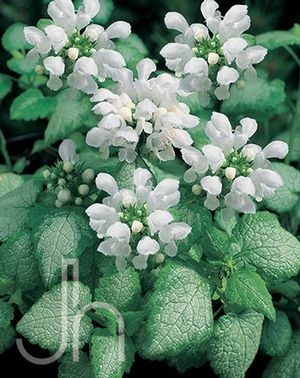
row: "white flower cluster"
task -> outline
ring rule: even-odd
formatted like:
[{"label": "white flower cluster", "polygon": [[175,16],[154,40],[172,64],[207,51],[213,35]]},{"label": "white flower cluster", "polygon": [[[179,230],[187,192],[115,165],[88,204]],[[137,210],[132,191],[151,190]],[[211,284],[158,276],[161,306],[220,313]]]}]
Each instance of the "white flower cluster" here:
[{"label": "white flower cluster", "polygon": [[246,213],[255,213],[256,209],[253,199],[259,202],[264,198],[272,196],[277,188],[283,184],[280,175],[272,170],[268,158],[284,158],[288,152],[288,145],[281,141],[274,141],[270,143],[263,149],[259,145],[247,143],[249,139],[257,130],[257,124],[255,120],[250,118],[243,118],[238,126],[233,130],[227,117],[223,113],[213,112],[211,119],[206,125],[205,132],[211,143],[203,146],[201,150],[191,147],[182,149],[182,158],[190,167],[185,173],[184,179],[188,182],[194,182],[199,176],[201,188],[208,194],[204,203],[209,210],[214,210],[221,206],[227,210],[223,213],[231,218],[235,211]]},{"label": "white flower cluster", "polygon": [[117,91],[112,91],[101,87],[90,100],[98,103],[93,108],[94,112],[102,116],[98,126],[90,130],[87,134],[86,141],[88,145],[99,148],[103,158],[108,158],[110,146],[118,147],[120,161],[126,160],[129,164],[136,159],[137,153],[137,148],[144,147],[147,152],[153,152],[161,161],[171,160],[175,158],[174,148],[183,148],[192,145],[193,141],[186,129],[193,128],[199,124],[199,120],[196,116],[189,114],[190,110],[186,104],[178,102],[176,95],[178,87],[178,79],[168,74],[164,73],[150,79],[150,74],[156,70],[156,66],[152,60],[147,58],[140,61],[137,65],[138,79],[133,79],[133,72],[126,68],[115,73],[114,77],[121,83]]},{"label": "white flower cluster", "polygon": [[111,175],[101,172],[96,178],[96,184],[97,188],[109,194],[101,203],[96,203],[87,208],[86,212],[90,219],[90,227],[97,232],[98,239],[103,239],[97,250],[106,255],[116,257],[116,265],[119,270],[125,269],[128,259],[132,259],[132,263],[136,269],[143,269],[147,267],[147,258],[163,250],[167,255],[172,256],[176,255],[177,251],[176,241],[184,239],[191,231],[191,227],[184,222],[173,222],[173,217],[168,209],[179,202],[180,194],[178,190],[179,184],[178,180],[168,178],[163,180],[154,189],[150,180],[151,174],[147,169],[137,168],[134,173],[134,180],[135,190],[123,189],[119,190],[117,183]]},{"label": "white flower cluster", "polygon": [[180,82],[179,91],[180,95],[188,95],[197,91],[200,101],[204,106],[208,104],[211,91],[220,101],[229,97],[229,88],[232,83],[236,83],[242,74],[249,80],[256,76],[256,72],[252,65],[262,61],[267,51],[264,47],[257,45],[251,47],[242,34],[250,27],[250,19],[247,13],[247,5],[233,5],[223,17],[218,10],[219,4],[213,0],[204,0],[201,5],[201,11],[207,26],[197,23],[190,25],[182,15],[176,12],[170,12],[165,15],[165,23],[167,28],[176,30],[181,33],[175,39],[175,43],[169,43],[163,47],[160,53],[166,60],[167,67],[183,78]]},{"label": "white flower cluster", "polygon": [[114,45],[111,39],[128,37],[131,31],[130,25],[126,22],[118,21],[112,24],[105,30],[102,26],[94,24],[90,24],[91,19],[98,14],[100,7],[99,0],[83,0],[83,3],[76,12],[72,0],[54,0],[49,3],[48,10],[48,14],[52,18],[53,22],[49,20],[49,24],[42,30],[36,27],[30,26],[24,28],[24,33],[26,40],[34,47],[27,53],[27,58],[35,62],[41,60],[44,68],[49,74],[49,79],[47,85],[50,89],[55,91],[61,88],[64,84],[63,79],[67,80],[68,86],[76,88],[92,95],[98,88],[97,81],[104,81],[106,77],[111,77],[113,71],[125,66],[125,61],[122,55],[116,51],[112,50]]}]

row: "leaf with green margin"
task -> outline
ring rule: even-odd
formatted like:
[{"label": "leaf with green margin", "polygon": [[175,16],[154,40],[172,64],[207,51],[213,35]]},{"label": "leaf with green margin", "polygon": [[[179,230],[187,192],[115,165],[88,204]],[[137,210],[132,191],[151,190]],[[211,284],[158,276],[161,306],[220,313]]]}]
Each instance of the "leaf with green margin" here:
[{"label": "leaf with green margin", "polygon": [[135,33],[131,33],[126,39],[119,39],[116,43],[116,50],[122,54],[126,62],[128,68],[135,72],[137,63],[141,60],[147,56],[148,52],[147,48],[144,43],[142,39]]},{"label": "leaf with green margin", "polygon": [[251,113],[253,118],[265,120],[270,118],[282,111],[282,107],[286,97],[284,88],[285,88],[284,82],[278,79],[272,81],[268,81],[258,77],[256,80],[251,81],[247,81],[244,89],[239,90],[234,86],[231,87],[229,99],[223,101],[221,105],[221,112],[227,114],[239,116],[246,116]]},{"label": "leaf with green margin", "polygon": [[274,30],[272,31],[263,33],[256,36],[256,41],[258,45],[261,45],[269,50],[273,50],[280,47],[286,47],[292,45],[300,45],[300,37],[294,34],[292,30]]},{"label": "leaf with green margin", "polygon": [[19,187],[24,183],[24,179],[19,175],[13,173],[7,172],[9,173],[0,173],[0,197],[5,194],[10,192],[15,189]]},{"label": "leaf with green margin", "polygon": [[91,323],[91,319],[82,312],[83,308],[91,303],[92,298],[89,289],[80,282],[63,282],[52,287],[50,291],[44,293],[40,299],[34,303],[27,313],[20,320],[17,325],[16,330],[33,344],[37,344],[42,348],[52,351],[56,351],[63,347],[61,339],[65,338],[67,352],[73,350],[74,344],[80,349],[89,341],[93,327]]},{"label": "leaf with green margin", "polygon": [[266,354],[272,357],[276,356],[280,356],[286,353],[288,349],[291,339],[293,331],[288,317],[285,312],[276,310],[276,320],[272,321],[265,319],[262,332],[260,344],[260,349]]},{"label": "leaf with green margin", "polygon": [[9,238],[5,244],[0,247],[0,277],[14,281],[14,287],[22,289],[22,291],[29,291],[34,289],[41,284],[41,282],[37,262],[30,232],[26,230],[23,230]]},{"label": "leaf with green margin", "polygon": [[95,377],[100,378],[119,378],[123,377],[124,371],[129,371],[134,358],[135,348],[130,338],[125,340],[125,336],[111,335],[107,330],[96,328],[91,341],[91,363]]},{"label": "leaf with green margin", "polygon": [[95,292],[95,301],[105,302],[113,306],[120,312],[137,309],[140,300],[141,292],[141,288],[139,276],[138,272],[132,267],[128,267],[124,272],[115,271],[100,278],[98,286]]},{"label": "leaf with green margin", "polygon": [[0,354],[4,353],[5,351],[11,347],[15,342],[16,337],[16,333],[14,327],[12,326],[7,326],[9,327],[1,328],[0,326]]},{"label": "leaf with green margin", "polygon": [[296,330],[293,335],[289,346],[288,350],[284,356],[278,357],[273,358],[263,373],[262,378],[299,378],[300,366],[300,330]]},{"label": "leaf with green margin", "polygon": [[10,110],[10,115],[11,119],[16,120],[24,120],[26,121],[41,119],[48,117],[54,110],[56,106],[57,102],[57,97],[45,97],[42,92],[38,89],[34,88],[29,88],[24,92],[13,100]]},{"label": "leaf with green margin", "polygon": [[11,303],[5,302],[0,302],[0,328],[4,328],[9,326],[10,325],[11,321],[14,317],[14,310]]},{"label": "leaf with green margin", "polygon": [[300,243],[293,235],[281,227],[278,220],[275,215],[266,211],[262,211],[255,214],[245,215],[237,225],[233,231],[233,236],[234,240],[240,247],[239,255],[242,255],[245,260],[256,267],[259,274],[266,282],[279,281],[284,281],[297,274],[300,268]]},{"label": "leaf with green margin", "polygon": [[239,270],[233,271],[228,279],[225,294],[230,305],[237,306],[243,310],[250,309],[259,313],[261,313],[273,321],[275,321],[276,315],[271,296],[267,288],[264,280],[251,267],[247,266]]},{"label": "leaf with green margin", "polygon": [[215,373],[220,375],[221,378],[242,378],[254,359],[258,350],[260,340],[263,321],[263,315],[250,311],[240,314],[229,314],[221,316],[214,324],[214,330],[213,335],[210,341],[208,352],[208,356],[211,365]]},{"label": "leaf with green margin", "polygon": [[194,203],[190,204],[186,203],[182,203],[177,206],[175,210],[172,210],[175,220],[179,222],[184,222],[191,226],[192,230],[190,234],[182,241],[178,241],[178,250],[187,252],[191,248],[193,244],[201,242],[204,234],[208,228],[212,227],[212,220],[211,213],[205,208],[199,204]]},{"label": "leaf with green margin", "polygon": [[171,260],[161,269],[159,277],[155,284],[153,293],[150,294],[147,306],[149,313],[148,319],[144,329],[141,334],[138,345],[139,352],[143,358],[156,359],[172,358],[181,353],[185,353],[189,355],[198,350],[211,337],[213,326],[213,319],[211,299],[211,288],[207,280],[201,276],[192,268],[185,266],[174,260]]},{"label": "leaf with green margin", "polygon": [[11,91],[12,87],[12,79],[7,75],[0,73],[0,100],[1,100]]},{"label": "leaf with green margin", "polygon": [[89,99],[89,96],[78,90],[67,89],[61,92],[57,97],[57,105],[55,110],[52,114],[45,132],[45,144],[50,145],[69,136],[73,132],[90,123],[98,124],[91,110],[92,105]]},{"label": "leaf with green margin", "polygon": [[60,281],[62,265],[64,259],[77,258],[90,246],[94,245],[94,240],[84,209],[72,207],[59,209],[47,214],[34,235],[34,239],[37,257],[41,274],[45,287],[49,288]]},{"label": "leaf with green margin", "polygon": [[[32,80],[36,78],[37,78],[37,76],[34,70],[35,70],[37,64],[34,62],[29,61],[23,54],[19,53],[18,54],[14,54],[15,56],[8,60],[7,63],[8,68],[12,71],[17,73],[21,75],[26,75],[26,76],[31,82],[27,84],[31,84],[30,86],[32,86]],[[20,82],[21,84],[21,80],[20,78]]]},{"label": "leaf with green margin", "polygon": [[264,203],[268,209],[270,209],[280,213],[291,211],[297,203],[299,198],[300,188],[300,172],[292,166],[282,163],[273,163],[271,169],[278,173],[281,177],[283,182],[283,186],[279,187],[271,197],[264,200]]},{"label": "leaf with green margin", "polygon": [[120,168],[116,174],[115,179],[118,185],[119,189],[134,189],[134,181],[133,183],[134,172],[137,167],[135,162],[128,164],[127,162],[123,162],[123,163],[120,167]]},{"label": "leaf with green margin", "polygon": [[32,44],[31,46],[26,40],[24,34],[24,27],[28,25],[26,25],[22,23],[14,23],[7,28],[2,37],[2,44],[5,50],[9,52],[14,52],[12,51],[19,50],[24,51],[24,50],[32,48]]},{"label": "leaf with green margin", "polygon": [[35,203],[36,199],[42,188],[42,182],[35,180],[31,180],[26,182],[18,188],[0,197],[0,241],[5,241],[9,236],[18,232],[24,228],[27,222],[27,213],[31,206]]},{"label": "leaf with green margin", "polygon": [[84,351],[79,351],[79,357],[78,361],[73,361],[73,353],[67,353],[61,358],[60,363],[58,370],[58,378],[95,378],[92,372],[92,368],[87,353],[83,352]]}]

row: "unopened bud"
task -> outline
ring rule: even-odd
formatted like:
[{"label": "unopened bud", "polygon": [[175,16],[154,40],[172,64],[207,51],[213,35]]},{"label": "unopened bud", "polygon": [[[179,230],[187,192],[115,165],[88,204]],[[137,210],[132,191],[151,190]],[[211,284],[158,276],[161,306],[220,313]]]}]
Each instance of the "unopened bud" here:
[{"label": "unopened bud", "polygon": [[159,252],[155,254],[155,262],[158,264],[160,264],[164,262],[165,258],[164,254],[160,252]]},{"label": "unopened bud", "polygon": [[248,162],[250,162],[254,160],[256,155],[256,151],[253,149],[249,148],[247,149],[243,152],[243,156],[245,157]]},{"label": "unopened bud", "polygon": [[238,90],[241,90],[245,88],[246,84],[244,80],[238,80],[235,84]]},{"label": "unopened bud", "polygon": [[71,193],[70,193],[69,189],[61,189],[57,195],[58,200],[62,202],[63,203],[65,203],[69,201],[71,197]]},{"label": "unopened bud", "polygon": [[58,185],[62,187],[65,185],[66,185],[66,180],[62,178],[61,177],[58,181]]},{"label": "unopened bud", "polygon": [[83,201],[82,198],[78,197],[76,197],[74,202],[76,206],[77,205],[78,206],[82,205]]},{"label": "unopened bud", "polygon": [[140,221],[134,220],[132,224],[131,229],[133,233],[137,233],[141,232],[144,227],[142,223]]},{"label": "unopened bud", "polygon": [[192,192],[193,194],[198,196],[199,195],[201,194],[202,189],[200,185],[198,184],[194,184],[192,187]]},{"label": "unopened bud", "polygon": [[67,53],[69,58],[74,61],[77,60],[77,59],[79,55],[79,49],[75,47],[72,47],[68,49]]},{"label": "unopened bud", "polygon": [[34,68],[36,69],[34,70],[36,74],[41,76],[42,74],[43,76],[44,71],[44,67],[42,65],[38,65]]},{"label": "unopened bud", "polygon": [[79,185],[78,189],[78,193],[83,196],[87,195],[89,192],[89,186],[85,184],[80,184],[82,185]]},{"label": "unopened bud", "polygon": [[217,53],[211,52],[208,55],[208,64],[210,65],[214,65],[218,63],[219,59],[219,55]]},{"label": "unopened bud", "polygon": [[91,42],[96,42],[98,38],[99,33],[97,31],[95,28],[89,27],[85,32],[84,34],[88,37]]},{"label": "unopened bud", "polygon": [[87,169],[82,173],[81,177],[83,182],[86,183],[90,183],[95,177],[95,173],[93,169],[89,168]]},{"label": "unopened bud", "polygon": [[236,176],[236,168],[232,167],[227,167],[225,170],[225,175],[228,180],[232,181]]},{"label": "unopened bud", "polygon": [[74,168],[74,164],[72,162],[68,161],[67,161],[65,162],[64,162],[63,166],[63,170],[67,173],[68,173],[72,172]]},{"label": "unopened bud", "polygon": [[129,194],[125,195],[122,201],[123,206],[125,207],[129,207],[135,204],[136,201],[134,196]]},{"label": "unopened bud", "polygon": [[63,203],[63,202],[58,199],[55,201],[55,206],[58,208],[62,207]]},{"label": "unopened bud", "polygon": [[205,33],[203,29],[199,29],[194,33],[194,37],[197,42],[200,42],[203,38],[205,35]]},{"label": "unopened bud", "polygon": [[47,179],[51,176],[51,174],[49,170],[44,170],[43,172],[43,176],[46,180]]}]

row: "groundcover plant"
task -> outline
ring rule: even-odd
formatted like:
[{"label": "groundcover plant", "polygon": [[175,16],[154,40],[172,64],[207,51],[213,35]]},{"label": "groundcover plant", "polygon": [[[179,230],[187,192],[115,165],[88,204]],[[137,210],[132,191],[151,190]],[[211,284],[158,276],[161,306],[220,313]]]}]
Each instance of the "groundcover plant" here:
[{"label": "groundcover plant", "polygon": [[[85,0],[44,1],[45,14],[33,25],[16,22],[8,27],[2,37],[6,67],[0,75],[1,109],[10,108],[3,120],[11,127],[29,128],[34,144],[16,151],[10,148],[11,137],[7,127],[0,131],[0,150],[3,161],[0,167],[0,353],[5,354],[12,347],[33,365],[58,364],[58,378],[116,378],[131,375],[136,359],[163,362],[184,375],[192,369],[201,376],[209,364],[217,377],[245,377],[259,354],[268,361],[259,373],[264,378],[299,377],[300,371],[300,249],[298,229],[300,222],[299,202],[300,184],[299,160],[300,95],[293,79],[299,65],[300,25],[294,24],[285,30],[275,30],[276,12],[269,14],[269,31],[253,33],[250,14],[261,5],[254,2],[235,3],[223,10],[215,0],[205,0],[197,5],[192,24],[187,16],[169,7],[160,21],[164,37],[156,39],[157,56],[150,56],[147,45],[111,1]],[[42,357],[32,353],[31,344],[47,351]],[[274,2],[274,9],[280,10],[279,3]]]}]

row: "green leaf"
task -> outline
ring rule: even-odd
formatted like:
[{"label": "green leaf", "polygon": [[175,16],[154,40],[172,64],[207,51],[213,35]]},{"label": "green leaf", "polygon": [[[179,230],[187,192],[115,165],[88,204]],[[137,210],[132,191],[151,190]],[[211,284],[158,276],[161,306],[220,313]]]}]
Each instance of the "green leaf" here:
[{"label": "green leaf", "polygon": [[[88,96],[84,94],[80,91],[68,89],[61,92],[57,97],[57,105],[54,112],[51,117],[45,132],[45,143],[48,145],[52,144],[67,137],[72,133],[88,123],[93,115],[91,111],[92,105]],[[97,122],[95,119],[95,125]]]},{"label": "green leaf", "polygon": [[271,321],[266,319],[264,323],[261,337],[260,346],[261,350],[266,354],[272,357],[276,356],[280,356],[286,353],[288,349],[291,340],[292,334],[292,328],[287,315],[283,312],[278,310],[276,312],[276,321]]},{"label": "green leaf", "polygon": [[39,262],[40,270],[45,286],[49,288],[60,281],[63,259],[76,258],[80,256],[86,249],[93,244],[93,240],[87,217],[82,209],[69,207],[65,209],[57,209],[46,216],[34,236],[36,251],[36,255]]},{"label": "green leaf", "polygon": [[0,241],[5,241],[9,236],[18,232],[23,229],[26,224],[27,220],[27,214],[30,207],[34,204],[42,186],[41,182],[33,180],[30,180],[11,192],[4,195],[0,197]]},{"label": "green leaf", "polygon": [[178,371],[183,374],[184,373],[188,370],[192,368],[200,368],[207,360],[206,351],[207,347],[206,343],[202,348],[198,348],[197,350],[192,350],[188,352],[184,352],[177,355],[167,360],[167,363]]},{"label": "green leaf", "polygon": [[289,348],[285,355],[281,357],[277,357],[273,358],[267,367],[263,374],[262,378],[298,378],[300,370],[300,331],[296,330],[293,335]]},{"label": "green leaf", "polygon": [[289,299],[295,299],[299,294],[300,296],[300,286],[298,282],[295,280],[291,279],[285,282],[277,282],[270,285],[269,289],[270,291],[274,291],[284,296]]},{"label": "green leaf", "polygon": [[240,270],[233,271],[228,280],[225,294],[230,304],[239,306],[243,310],[251,309],[264,315],[273,321],[275,321],[276,315],[271,296],[267,289],[265,282],[255,271],[249,267],[245,267]]},{"label": "green leaf", "polygon": [[95,301],[105,302],[113,306],[120,312],[137,309],[140,300],[141,290],[139,275],[132,267],[128,267],[124,272],[114,272],[105,276],[100,278],[98,287],[95,292]]},{"label": "green leaf", "polygon": [[0,73],[0,100],[1,100],[11,91],[12,85],[12,81],[10,77],[4,74]]},{"label": "green leaf", "polygon": [[19,187],[24,183],[24,179],[19,175],[12,173],[1,173],[0,176],[0,197],[5,194],[10,192]]},{"label": "green leaf", "polygon": [[160,161],[157,157],[152,155],[153,156],[149,156],[149,159],[144,159],[144,160],[152,173],[153,173],[155,177],[158,182],[161,181],[167,177],[170,178],[181,179],[183,176],[186,170],[186,166],[184,162],[183,161],[179,159],[175,159],[170,161]]},{"label": "green leaf", "polygon": [[193,269],[182,265],[178,262],[172,260],[161,269],[159,277],[155,284],[154,291],[149,297],[148,306],[149,315],[145,328],[141,336],[139,353],[145,358],[156,359],[171,358],[181,353],[185,353],[189,355],[201,349],[203,345],[210,337],[212,332],[213,322],[211,299],[211,288],[206,279],[201,276]]},{"label": "green leaf", "polygon": [[45,118],[54,111],[57,101],[56,97],[45,97],[42,92],[38,89],[34,88],[30,88],[20,95],[13,100],[10,110],[10,115],[11,119],[16,120],[24,120],[26,121],[35,120],[39,118]]},{"label": "green leaf", "polygon": [[213,226],[209,226],[203,230],[203,236],[201,239],[201,244],[203,248],[204,252],[208,257],[218,260],[220,260],[230,253],[229,252],[231,249],[231,244],[229,236],[223,231]]},{"label": "green leaf", "polygon": [[8,279],[13,281],[15,288],[19,288],[23,291],[29,291],[34,289],[41,283],[35,253],[32,242],[30,231],[24,230],[14,235],[12,235],[5,244],[0,247],[0,277]]},{"label": "green leaf", "polygon": [[148,52],[146,47],[144,43],[140,37],[136,33],[132,33],[125,39],[119,39],[116,43],[116,50],[120,52],[123,56],[126,62],[128,68],[134,71],[136,70],[136,65],[139,61],[147,56]]},{"label": "green leaf", "polygon": [[29,75],[30,82],[28,82],[27,87],[29,83],[30,84],[31,87],[33,78],[36,77],[35,68],[37,64],[36,62],[32,62],[25,58],[27,57],[21,54],[14,54],[16,55],[7,61],[7,65],[10,70],[15,72],[21,75],[27,75],[27,79]]},{"label": "green leaf", "polygon": [[9,327],[1,328],[0,329],[0,354],[4,353],[7,349],[8,349],[14,344],[16,336],[16,334],[15,330],[13,326],[7,326]]},{"label": "green leaf", "polygon": [[19,50],[24,51],[24,50],[32,48],[32,47],[26,40],[24,34],[24,28],[26,25],[22,23],[14,23],[8,27],[2,37],[2,44],[5,50],[12,52],[16,50]]},{"label": "green leaf", "polygon": [[247,114],[252,114],[253,118],[265,120],[270,118],[282,111],[282,106],[286,98],[284,87],[285,87],[284,82],[278,79],[272,81],[268,81],[258,77],[256,80],[246,81],[246,85],[244,89],[238,90],[236,86],[232,86],[230,92],[230,99],[224,100],[221,106],[221,112],[227,114],[231,114],[239,117],[249,115]]},{"label": "green leaf", "polygon": [[280,47],[285,47],[291,45],[300,45],[300,37],[296,35],[291,31],[293,30],[276,30],[274,31],[268,32],[260,34],[261,35],[256,36],[256,40],[257,44],[261,45],[268,49],[269,50],[273,50]]},{"label": "green leaf", "polygon": [[0,328],[4,328],[9,326],[11,322],[11,321],[14,317],[14,310],[11,304],[11,303],[4,302],[0,302]]},{"label": "green leaf", "polygon": [[291,211],[297,203],[299,198],[300,188],[300,172],[292,166],[282,163],[272,163],[272,170],[278,173],[281,177],[284,185],[277,189],[272,197],[266,198],[264,202],[268,208],[277,212],[280,213]]},{"label": "green leaf", "polygon": [[234,238],[236,242],[240,247],[239,255],[242,255],[249,263],[257,268],[258,272],[265,281],[284,281],[297,274],[300,267],[300,243],[294,236],[280,226],[276,216],[266,211],[249,215],[245,215],[240,223],[236,227],[233,232]]},{"label": "green leaf", "polygon": [[88,147],[88,151],[79,152],[80,160],[85,162],[86,167],[93,167],[93,168],[95,172],[99,172],[108,173],[114,176],[117,171],[120,170],[122,163],[117,157],[113,157],[111,156],[107,159],[106,160],[101,158],[99,152],[96,150],[91,150],[89,146]]},{"label": "green leaf", "polygon": [[79,351],[79,357],[78,361],[73,361],[73,353],[68,353],[63,356],[60,362],[58,373],[58,378],[95,378],[92,372],[92,368],[88,356],[85,352]]},{"label": "green leaf", "polygon": [[208,357],[215,373],[220,375],[221,378],[240,378],[244,377],[245,373],[251,364],[258,350],[262,327],[263,319],[263,315],[250,311],[240,314],[229,314],[221,316],[214,324],[214,331],[210,343],[208,351]]},{"label": "green leaf", "polygon": [[130,164],[126,163],[128,162],[123,162],[119,170],[116,174],[115,178],[118,185],[119,189],[133,189],[134,187],[133,176],[134,178],[134,172],[136,168],[136,163],[134,162]]},{"label": "green leaf", "polygon": [[91,302],[91,296],[88,288],[83,285],[79,282],[63,282],[53,287],[49,291],[44,293],[40,299],[36,302],[17,324],[17,331],[29,340],[33,344],[37,344],[42,348],[48,349],[52,351],[56,351],[63,347],[61,339],[65,338],[66,344],[66,351],[71,351],[74,346],[80,349],[90,340],[90,336],[93,328],[89,317],[81,313],[82,309]]},{"label": "green leaf", "polygon": [[91,345],[91,361],[94,374],[96,378],[122,378],[125,371],[129,371],[131,365],[134,358],[135,349],[131,339],[127,339],[125,344],[125,335],[112,335],[106,330],[97,328],[92,336]]}]

